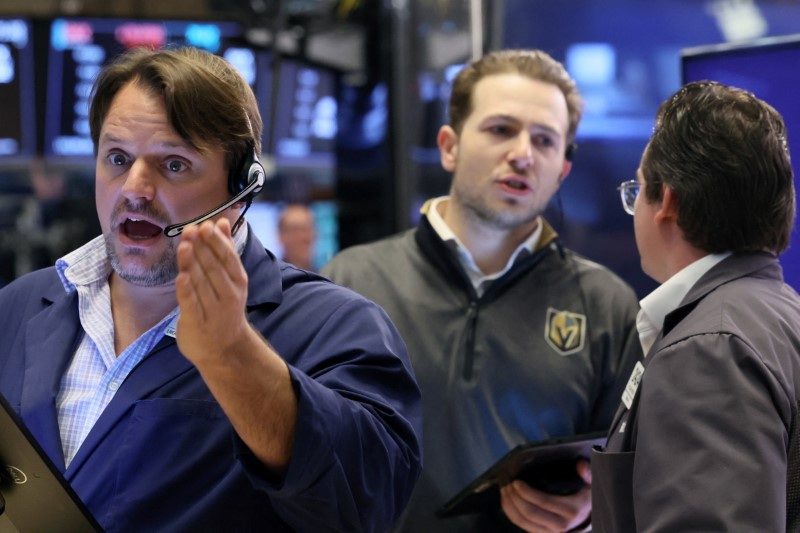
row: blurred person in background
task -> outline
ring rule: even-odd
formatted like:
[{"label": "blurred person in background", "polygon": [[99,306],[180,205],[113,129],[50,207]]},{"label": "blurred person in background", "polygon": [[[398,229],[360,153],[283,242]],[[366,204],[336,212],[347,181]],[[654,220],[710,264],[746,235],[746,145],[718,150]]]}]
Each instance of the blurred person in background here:
[{"label": "blurred person in background", "polygon": [[314,257],[316,234],[314,214],[310,207],[304,204],[291,203],[287,205],[281,212],[278,223],[278,238],[283,250],[283,260],[307,271],[315,271]]}]

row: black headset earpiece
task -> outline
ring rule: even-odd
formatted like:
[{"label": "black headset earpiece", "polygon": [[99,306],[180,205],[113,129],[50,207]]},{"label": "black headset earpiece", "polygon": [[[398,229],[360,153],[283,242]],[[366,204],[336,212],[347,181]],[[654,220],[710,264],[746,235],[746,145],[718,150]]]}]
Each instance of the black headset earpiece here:
[{"label": "black headset earpiece", "polygon": [[572,162],[575,152],[577,149],[577,144],[573,142],[567,146],[567,148],[565,154],[565,159],[568,161]]},{"label": "black headset earpiece", "polygon": [[188,221],[167,226],[164,231],[167,237],[175,237],[181,234],[184,228],[192,224],[198,224],[203,221],[210,219],[239,202],[244,202],[245,205],[238,219],[231,228],[234,233],[244,221],[244,214],[251,204],[253,199],[262,189],[266,180],[266,173],[255,152],[254,145],[250,143],[241,163],[232,167],[228,177],[228,189],[232,196],[230,199],[207,212],[200,215]]},{"label": "black headset earpiece", "polygon": [[[265,171],[256,154],[254,144],[250,142],[243,158],[241,162],[230,169],[228,179],[228,188],[230,193],[235,196],[253,184],[260,179],[262,182],[262,187],[265,175]],[[257,186],[248,197],[251,200],[262,188]]]}]

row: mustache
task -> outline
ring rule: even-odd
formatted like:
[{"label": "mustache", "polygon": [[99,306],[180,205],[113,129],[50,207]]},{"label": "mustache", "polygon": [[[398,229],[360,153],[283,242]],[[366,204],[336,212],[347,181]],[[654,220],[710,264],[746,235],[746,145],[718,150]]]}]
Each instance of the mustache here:
[{"label": "mustache", "polygon": [[118,227],[124,220],[118,220],[122,212],[127,212],[131,214],[141,215],[164,226],[169,225],[170,222],[166,214],[151,203],[147,202],[133,202],[124,197],[114,208],[111,214],[111,219],[113,226]]}]

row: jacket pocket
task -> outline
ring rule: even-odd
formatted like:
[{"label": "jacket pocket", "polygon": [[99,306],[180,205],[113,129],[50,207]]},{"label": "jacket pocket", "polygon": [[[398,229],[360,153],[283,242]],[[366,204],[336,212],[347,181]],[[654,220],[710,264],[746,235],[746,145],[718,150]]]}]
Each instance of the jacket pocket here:
[{"label": "jacket pocket", "polygon": [[633,471],[635,452],[605,452],[596,445],[592,451],[591,463],[592,473],[592,530],[599,533],[636,533],[636,526],[633,505]]}]

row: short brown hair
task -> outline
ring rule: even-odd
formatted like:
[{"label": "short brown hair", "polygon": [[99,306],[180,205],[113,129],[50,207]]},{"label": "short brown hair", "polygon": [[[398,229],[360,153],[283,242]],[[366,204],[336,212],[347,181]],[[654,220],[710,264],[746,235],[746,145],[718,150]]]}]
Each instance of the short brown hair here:
[{"label": "short brown hair", "polygon": [[472,109],[472,98],[475,87],[480,80],[487,76],[498,74],[514,73],[536,80],[556,85],[564,95],[567,104],[569,119],[567,138],[568,144],[573,141],[582,115],[583,101],[575,82],[569,75],[563,65],[542,50],[511,49],[491,52],[468,64],[454,79],[449,105],[449,125],[459,134]]},{"label": "short brown hair", "polygon": [[260,153],[263,124],[252,89],[233,66],[221,57],[189,46],[158,50],[138,48],[127,51],[103,68],[93,86],[89,117],[90,129],[95,152],[97,153],[100,131],[115,96],[126,84],[135,83],[164,97],[168,119],[178,134],[194,148],[201,152],[216,144],[222,145],[227,155],[226,160],[229,169],[237,168],[248,152]]}]

